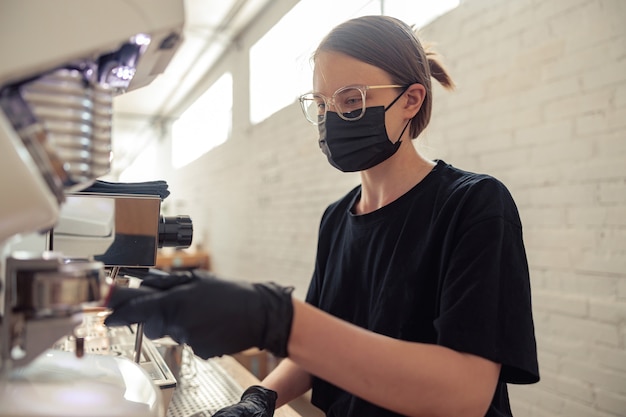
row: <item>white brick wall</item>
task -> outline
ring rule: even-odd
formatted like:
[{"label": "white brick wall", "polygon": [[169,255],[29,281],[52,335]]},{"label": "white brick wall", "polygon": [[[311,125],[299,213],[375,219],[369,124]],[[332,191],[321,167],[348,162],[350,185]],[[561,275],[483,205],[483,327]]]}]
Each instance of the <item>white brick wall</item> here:
[{"label": "white brick wall", "polygon": [[[505,181],[516,199],[523,220],[530,265],[542,381],[537,385],[511,387],[511,401],[516,417],[572,416],[626,417],[626,0],[464,0],[459,7],[423,29],[422,37],[436,42],[459,87],[451,94],[436,87],[432,123],[417,145],[427,154],[465,169],[489,173]],[[296,286],[296,296],[304,297],[313,264],[318,223],[324,207],[358,182],[358,176],[341,174],[329,166],[317,147],[315,130],[306,124],[294,104],[256,126],[238,126],[234,138],[169,178],[173,211],[192,215],[198,240],[209,246],[217,273],[247,280],[272,280]],[[235,56],[232,65],[242,61]]]}]

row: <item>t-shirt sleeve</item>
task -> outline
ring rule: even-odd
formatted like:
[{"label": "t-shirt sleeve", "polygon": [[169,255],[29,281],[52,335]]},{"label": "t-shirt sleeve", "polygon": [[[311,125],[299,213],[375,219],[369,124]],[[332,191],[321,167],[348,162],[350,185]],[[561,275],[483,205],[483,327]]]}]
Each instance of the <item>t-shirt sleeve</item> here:
[{"label": "t-shirt sleeve", "polygon": [[439,317],[434,322],[438,335],[438,344],[463,352],[474,354],[502,364],[501,380],[511,383],[535,383],[539,378],[531,303],[529,272],[522,236],[522,230],[518,213],[512,198],[504,186],[495,180],[481,182],[464,196],[458,207],[458,220],[449,239],[448,260],[442,283]]}]

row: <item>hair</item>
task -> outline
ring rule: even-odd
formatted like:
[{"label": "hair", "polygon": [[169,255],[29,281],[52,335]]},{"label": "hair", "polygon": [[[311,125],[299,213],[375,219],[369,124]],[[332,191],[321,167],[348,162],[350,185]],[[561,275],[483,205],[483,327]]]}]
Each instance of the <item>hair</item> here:
[{"label": "hair", "polygon": [[430,120],[432,108],[432,96],[431,77],[435,78],[444,88],[450,90],[454,89],[454,83],[442,63],[438,54],[429,47],[424,48],[413,29],[405,23],[395,18],[384,16],[365,16],[349,20],[337,26],[322,40],[313,56],[313,62],[320,52],[326,51],[343,53],[358,60],[380,68],[391,75],[393,84],[408,85],[419,83],[425,87],[426,93],[422,106],[411,122],[409,132],[411,138],[416,138],[426,127]]}]

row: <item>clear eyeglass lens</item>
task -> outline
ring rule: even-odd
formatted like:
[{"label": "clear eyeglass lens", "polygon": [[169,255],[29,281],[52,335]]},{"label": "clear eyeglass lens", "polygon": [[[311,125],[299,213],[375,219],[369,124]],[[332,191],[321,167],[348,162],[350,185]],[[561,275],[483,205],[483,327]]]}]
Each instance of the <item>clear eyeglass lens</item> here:
[{"label": "clear eyeglass lens", "polygon": [[[345,120],[355,120],[361,117],[365,109],[365,93],[358,88],[354,87],[347,87],[336,92],[332,101],[331,99],[331,104],[336,112]],[[304,112],[308,120],[314,124],[318,124],[324,121],[327,108],[327,103],[324,97],[317,94],[310,93],[301,97],[300,101]]]},{"label": "clear eyeglass lens", "polygon": [[302,108],[306,116],[309,121],[316,124],[319,123],[325,114],[325,105],[324,100],[321,96],[313,94],[307,94],[302,96],[300,101],[301,101]]},{"label": "clear eyeglass lens", "polygon": [[359,118],[364,110],[365,106],[365,99],[364,94],[360,89],[353,87],[349,87],[338,91],[334,97],[334,103],[337,111],[345,120],[350,120]]}]

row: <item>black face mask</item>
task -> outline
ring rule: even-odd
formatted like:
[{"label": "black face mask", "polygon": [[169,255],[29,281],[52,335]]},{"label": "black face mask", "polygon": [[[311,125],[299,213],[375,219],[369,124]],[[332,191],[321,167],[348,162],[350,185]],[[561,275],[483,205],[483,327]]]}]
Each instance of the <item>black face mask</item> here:
[{"label": "black face mask", "polygon": [[386,108],[384,106],[368,107],[361,119],[354,121],[342,120],[336,112],[327,112],[325,122],[319,125],[319,145],[331,165],[344,172],[351,172],[367,170],[386,160],[397,152],[401,144],[400,139],[411,121],[407,122],[396,143],[391,142],[387,134],[385,123],[385,113],[402,95],[404,91]]}]

